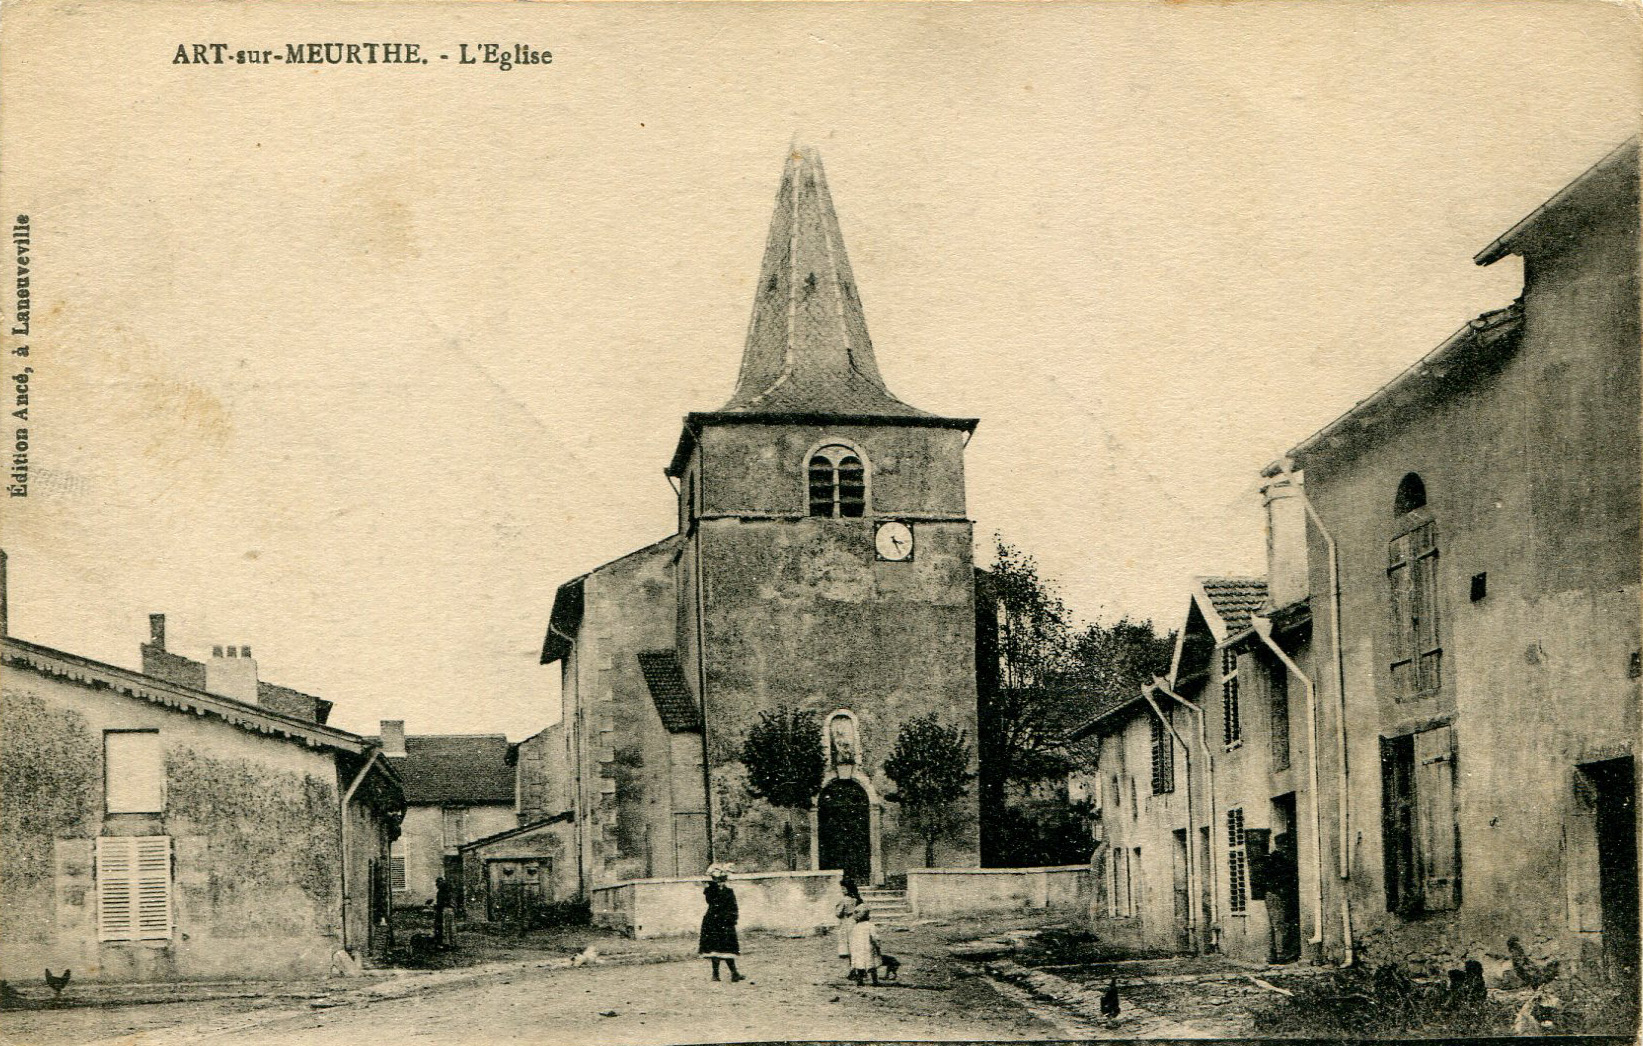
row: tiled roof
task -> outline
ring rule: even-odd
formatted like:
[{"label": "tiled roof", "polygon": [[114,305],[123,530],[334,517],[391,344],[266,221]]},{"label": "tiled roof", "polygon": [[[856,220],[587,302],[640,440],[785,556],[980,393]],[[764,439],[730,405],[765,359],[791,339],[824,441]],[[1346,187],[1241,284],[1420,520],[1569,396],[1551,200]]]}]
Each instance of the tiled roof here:
[{"label": "tiled roof", "polygon": [[1267,596],[1266,580],[1254,578],[1206,577],[1199,580],[1216,613],[1224,623],[1229,634],[1239,633],[1249,626],[1251,614],[1265,603]]},{"label": "tiled roof", "polygon": [[806,146],[790,150],[777,198],[736,390],[721,413],[791,413],[928,418],[932,415],[903,403],[887,390],[878,368],[818,152]]},{"label": "tiled roof", "polygon": [[674,651],[648,651],[638,653],[637,658],[658,713],[665,728],[672,733],[700,731],[701,719],[694,697],[689,689]]},{"label": "tiled roof", "polygon": [[504,735],[430,735],[405,737],[406,755],[389,759],[404,781],[406,802],[415,805],[468,805],[513,802],[515,797],[515,772],[508,764],[509,745]]}]

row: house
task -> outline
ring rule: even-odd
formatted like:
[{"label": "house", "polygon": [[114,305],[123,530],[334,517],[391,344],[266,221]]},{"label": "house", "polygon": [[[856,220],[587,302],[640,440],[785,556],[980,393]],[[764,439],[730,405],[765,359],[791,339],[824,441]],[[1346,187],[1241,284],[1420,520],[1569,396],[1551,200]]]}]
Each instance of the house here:
[{"label": "house", "polygon": [[1506,307],[1483,314],[1266,471],[1269,479],[1298,486],[1309,522],[1277,547],[1273,571],[1296,577],[1310,595],[1319,660],[1324,830],[1333,847],[1323,906],[1329,956],[1453,964],[1472,957],[1495,975],[1506,968],[1509,937],[1533,958],[1636,969],[1638,945],[1635,747],[1639,734],[1640,467],[1638,145],[1620,146],[1480,252],[1478,265],[1522,258],[1523,295]]},{"label": "house", "polygon": [[[882,771],[904,722],[931,713],[975,736],[976,704],[972,527],[965,510],[964,449],[977,421],[929,414],[894,397],[881,377],[819,155],[811,148],[794,148],[784,166],[735,393],[719,410],[688,414],[667,473],[677,492],[677,530],[671,535],[562,584],[548,619],[541,662],[561,666],[565,757],[552,791],[572,812],[578,883],[588,891],[639,878],[698,876],[711,860],[730,861],[743,871],[841,870],[872,884],[924,862],[924,842],[887,799],[896,786]],[[783,707],[814,713],[824,772],[810,812],[795,819],[748,793],[740,746],[760,715]],[[936,843],[937,863],[975,865],[978,851],[977,813],[972,805]]]},{"label": "house", "polygon": [[1635,139],[1611,153],[1477,255],[1479,265],[1521,256],[1525,281],[1518,301],[1475,318],[1404,372],[1265,470],[1268,577],[1202,580],[1193,594],[1170,675],[1077,731],[1100,739],[1099,891],[1091,918],[1102,935],[1140,947],[1217,949],[1247,959],[1406,963],[1438,972],[1476,959],[1496,983],[1512,983],[1513,956],[1575,968],[1621,970],[1634,986],[1638,955],[1638,841],[1635,766],[1643,644],[1640,640],[1640,451],[1638,149]]},{"label": "house", "polygon": [[[201,687],[110,665],[5,635],[0,680],[0,792],[0,836],[7,855],[0,867],[0,977],[20,982],[38,979],[41,969],[69,967],[77,980],[120,981],[305,977],[326,973],[338,948],[362,955],[382,945],[388,913],[386,860],[405,805],[399,777],[371,741],[319,722],[317,703],[308,716],[292,714],[286,688],[273,688],[271,703],[262,705],[248,656],[224,670],[209,662]],[[164,650],[163,625],[157,617],[152,646]]]},{"label": "house", "polygon": [[1107,707],[1069,736],[1097,743],[1094,792],[1099,816],[1092,923],[1103,939],[1147,951],[1220,951],[1252,962],[1290,962],[1302,957],[1302,898],[1318,873],[1302,858],[1315,852],[1311,816],[1308,739],[1299,727],[1291,664],[1309,659],[1309,620],[1304,603],[1275,615],[1267,581],[1258,578],[1206,577],[1196,581],[1180,628],[1170,672],[1133,697]]},{"label": "house", "polygon": [[378,739],[384,755],[403,780],[407,809],[399,838],[394,843],[391,865],[391,885],[396,908],[433,904],[437,879],[444,876],[451,886],[453,903],[462,914],[477,885],[464,882],[460,847],[467,842],[517,827],[515,771],[508,741],[504,735],[405,735],[404,720],[383,720]]}]

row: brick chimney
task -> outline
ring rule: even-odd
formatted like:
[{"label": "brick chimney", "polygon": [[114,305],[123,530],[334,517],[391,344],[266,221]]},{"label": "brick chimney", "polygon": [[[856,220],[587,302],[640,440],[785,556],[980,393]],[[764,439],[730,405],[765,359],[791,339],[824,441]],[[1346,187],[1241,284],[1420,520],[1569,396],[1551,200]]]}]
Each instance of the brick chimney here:
[{"label": "brick chimney", "polygon": [[166,649],[166,619],[163,613],[149,614],[150,634],[150,646],[162,652]]},{"label": "brick chimney", "polygon": [[206,665],[206,689],[210,692],[254,705],[258,704],[258,679],[256,662],[251,658],[249,647],[228,646],[224,657],[222,647],[213,646],[213,655]]},{"label": "brick chimney", "polygon": [[391,757],[402,757],[406,755],[404,720],[381,720],[380,725],[380,737],[384,756]]}]

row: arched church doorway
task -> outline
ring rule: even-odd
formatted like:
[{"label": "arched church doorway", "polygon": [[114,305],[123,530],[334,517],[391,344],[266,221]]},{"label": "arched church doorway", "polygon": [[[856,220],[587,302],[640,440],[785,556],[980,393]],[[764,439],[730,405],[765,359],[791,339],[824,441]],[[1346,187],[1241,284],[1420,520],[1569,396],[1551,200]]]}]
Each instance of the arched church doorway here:
[{"label": "arched church doorway", "polygon": [[834,779],[823,788],[817,804],[817,843],[819,867],[824,870],[838,869],[863,884],[871,882],[871,827],[869,798],[863,787],[854,780]]}]

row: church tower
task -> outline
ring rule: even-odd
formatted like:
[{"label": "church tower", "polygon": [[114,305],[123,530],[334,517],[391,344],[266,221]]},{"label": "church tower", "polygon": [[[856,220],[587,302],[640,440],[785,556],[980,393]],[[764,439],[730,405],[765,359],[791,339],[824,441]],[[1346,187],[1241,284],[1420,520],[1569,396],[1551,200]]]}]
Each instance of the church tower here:
[{"label": "church tower", "polygon": [[[820,725],[816,742],[826,753],[825,785],[796,839],[798,867],[839,868],[871,883],[924,863],[924,840],[902,821],[884,765],[905,722],[928,714],[965,730],[974,747],[976,714],[972,524],[966,515],[963,452],[977,421],[936,416],[898,400],[882,379],[819,155],[812,148],[793,148],[783,169],[735,392],[719,410],[689,414],[667,473],[679,489],[676,658],[701,710],[713,857],[747,870],[785,868],[790,814],[748,797],[740,758],[743,739],[762,713],[786,707],[811,711]],[[937,865],[975,865],[979,856],[973,793],[935,848]]]}]

